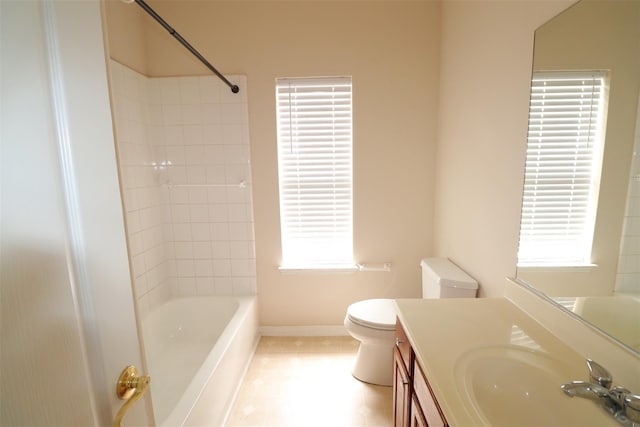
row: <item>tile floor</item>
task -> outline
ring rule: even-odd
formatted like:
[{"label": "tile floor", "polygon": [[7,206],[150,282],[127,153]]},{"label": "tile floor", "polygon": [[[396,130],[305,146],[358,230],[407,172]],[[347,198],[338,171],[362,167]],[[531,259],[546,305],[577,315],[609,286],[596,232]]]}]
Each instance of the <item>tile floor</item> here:
[{"label": "tile floor", "polygon": [[227,423],[228,427],[250,426],[295,427],[307,426],[338,427],[379,427],[392,425],[392,388],[365,384],[352,377],[351,370],[359,343],[351,337],[262,337],[259,343]]}]

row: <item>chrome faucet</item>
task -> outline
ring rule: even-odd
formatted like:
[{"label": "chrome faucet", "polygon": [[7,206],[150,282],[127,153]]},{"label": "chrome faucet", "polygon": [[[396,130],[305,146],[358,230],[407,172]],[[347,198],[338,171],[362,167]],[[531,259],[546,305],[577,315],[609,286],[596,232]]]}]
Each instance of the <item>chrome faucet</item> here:
[{"label": "chrome faucet", "polygon": [[589,381],[575,381],[561,385],[561,389],[570,397],[579,397],[588,399],[594,401],[612,415],[616,420],[629,427],[640,427],[640,395],[633,395],[630,390],[620,386],[611,387],[613,381],[610,373],[603,367],[591,359],[586,360],[589,371]]}]

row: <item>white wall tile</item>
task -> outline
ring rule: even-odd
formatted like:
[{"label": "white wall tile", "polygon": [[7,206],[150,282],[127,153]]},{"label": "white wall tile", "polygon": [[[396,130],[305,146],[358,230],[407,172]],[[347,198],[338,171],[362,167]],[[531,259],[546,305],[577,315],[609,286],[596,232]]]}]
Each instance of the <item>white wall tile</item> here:
[{"label": "white wall tile", "polygon": [[257,288],[254,284],[255,280],[250,278],[233,278],[234,286],[234,295],[238,295],[238,296],[255,294],[257,292]]},{"label": "white wall tile", "polygon": [[137,277],[134,278],[134,295],[138,298],[142,297],[144,295],[148,292],[148,289],[146,281],[146,274],[142,274],[141,276]]},{"label": "white wall tile", "polygon": [[206,171],[205,166],[197,165],[189,165],[186,171],[187,173],[187,183],[192,184],[201,185],[206,183]]},{"label": "white wall tile", "polygon": [[172,229],[173,227],[173,237],[175,242],[183,241],[187,241],[189,242],[193,241],[191,229],[191,223],[174,223]]},{"label": "white wall tile", "polygon": [[171,211],[172,221],[176,223],[186,223],[190,221],[190,212],[189,205],[183,204],[175,204],[171,206]]},{"label": "white wall tile", "polygon": [[187,183],[187,168],[184,166],[180,166],[174,165],[168,168],[168,173],[169,181],[173,184],[181,185]]},{"label": "white wall tile", "polygon": [[194,259],[195,273],[195,277],[213,277],[213,264],[211,259]]},{"label": "white wall tile", "polygon": [[240,222],[234,223],[232,221],[229,225],[229,239],[239,241],[248,241],[253,237],[249,235],[248,224],[244,222]]},{"label": "white wall tile", "polygon": [[222,109],[221,114],[221,119],[223,123],[230,124],[243,124],[243,111],[244,109],[242,104],[226,104],[224,109]]},{"label": "white wall tile", "polygon": [[197,260],[202,259],[211,260],[213,255],[212,245],[212,241],[206,240],[208,241],[193,242],[193,258]]},{"label": "white wall tile", "polygon": [[233,295],[246,295],[255,294],[257,290],[255,278],[243,277],[235,277],[232,279],[233,287]]},{"label": "white wall tile", "polygon": [[199,86],[197,78],[179,78],[178,80],[180,91],[180,98],[181,104],[199,104],[201,103]]},{"label": "white wall tile", "polygon": [[232,165],[224,165],[226,181],[228,185],[229,184],[235,185],[242,181],[247,182],[250,176],[249,165],[230,164]]},{"label": "white wall tile", "polygon": [[162,104],[162,117],[163,123],[170,126],[174,126],[183,124],[182,113],[183,110],[181,105],[171,104]]},{"label": "white wall tile", "polygon": [[189,104],[180,106],[181,121],[180,123],[184,125],[197,125],[202,124],[202,110],[200,105]]},{"label": "white wall tile", "polygon": [[638,154],[640,151],[640,108],[638,108],[637,117],[636,136],[634,146],[634,152],[629,183],[627,204],[622,236],[615,290],[621,292],[640,293],[640,254],[638,249],[640,241],[640,182],[636,178],[640,171],[640,158]]},{"label": "white wall tile", "polygon": [[172,292],[170,287],[171,283],[168,279],[149,291],[147,295],[149,309],[152,309],[162,304],[167,301],[171,298]]},{"label": "white wall tile", "polygon": [[185,161],[187,165],[206,165],[205,147],[201,145],[190,145],[184,147],[185,151]]},{"label": "white wall tile", "polygon": [[181,145],[168,145],[166,148],[166,154],[167,160],[169,160],[173,166],[183,166],[186,164],[186,160],[185,147]]},{"label": "white wall tile", "polygon": [[184,139],[183,126],[171,126],[164,123],[164,136],[165,144],[169,146],[179,146],[184,145]]},{"label": "white wall tile", "polygon": [[209,218],[211,223],[218,222],[228,222],[228,218],[227,209],[226,205],[222,204],[213,204],[208,206],[209,212]]},{"label": "white wall tile", "polygon": [[204,77],[199,77],[199,83],[202,103],[217,103],[221,102],[220,86],[211,75]]},{"label": "white wall tile", "polygon": [[[214,288],[217,295],[234,295],[233,279],[230,277],[214,277]],[[246,294],[240,294],[243,295],[248,295]]]},{"label": "white wall tile", "polygon": [[190,241],[185,242],[174,242],[175,256],[175,260],[190,260],[194,258],[194,243]]},{"label": "white wall tile", "polygon": [[231,203],[227,205],[228,214],[229,222],[241,222],[245,223],[251,220],[249,215],[248,208],[247,204],[241,203]]},{"label": "white wall tile", "polygon": [[186,260],[176,260],[176,272],[179,278],[186,277],[195,277],[195,267],[194,260]]},{"label": "white wall tile", "polygon": [[202,296],[207,296],[216,295],[216,291],[213,277],[196,277],[196,283],[197,295]]},{"label": "white wall tile", "polygon": [[227,188],[213,187],[215,188],[209,188],[207,192],[208,196],[208,203],[227,203]]},{"label": "white wall tile", "polygon": [[[224,106],[220,104],[203,104],[201,109],[202,115],[202,123],[206,125],[217,125],[223,122],[223,114]],[[221,130],[220,126],[216,128]]]},{"label": "white wall tile", "polygon": [[[210,145],[223,145],[223,128],[221,124],[217,123],[210,123],[206,122],[202,127],[203,133],[203,143]],[[209,117],[206,112],[202,112],[205,120]]]},{"label": "white wall tile", "polygon": [[187,125],[183,127],[183,134],[185,145],[201,145],[205,143],[204,138],[204,131],[202,125]]},{"label": "white wall tile", "polygon": [[232,277],[231,261],[227,259],[213,259],[213,277]]},{"label": "white wall tile", "polygon": [[238,124],[225,124],[222,128],[223,140],[224,144],[231,145],[239,145],[243,143],[243,126]]},{"label": "white wall tile", "polygon": [[210,241],[210,228],[209,223],[193,223],[192,221],[191,225],[192,235],[193,241]]},{"label": "white wall tile", "polygon": [[191,205],[189,209],[190,211],[190,217],[192,222],[201,223],[209,223],[209,210],[207,205]]},{"label": "white wall tile", "polygon": [[[115,122],[126,214],[138,306],[145,310],[173,295],[240,295],[256,292],[255,269],[250,187],[243,189],[232,187],[203,187],[209,184],[237,184],[242,181],[250,182],[248,139],[248,111],[246,103],[246,79],[241,76],[231,76],[242,88],[240,94],[235,95],[214,76],[190,77],[147,78],[113,61],[112,68]],[[197,187],[181,186],[190,184]]]},{"label": "white wall tile", "polygon": [[[180,187],[182,188],[172,188],[170,194],[170,198],[169,202],[173,204],[184,204],[189,203],[189,188]],[[186,175],[186,170],[185,173]]]},{"label": "white wall tile", "polygon": [[244,188],[230,188],[227,194],[227,202],[232,203],[244,203],[250,205],[251,203],[251,197],[250,180],[248,179],[244,181],[249,185]]},{"label": "white wall tile", "polygon": [[251,245],[249,242],[243,241],[229,241],[229,247],[230,251],[229,254],[231,259],[240,259],[240,260],[244,259],[248,260],[253,258],[251,248],[250,250]]},{"label": "white wall tile", "polygon": [[179,80],[174,78],[161,78],[157,80],[160,84],[161,98],[161,102],[166,105],[167,104],[180,104],[180,91]]},{"label": "white wall tile", "polygon": [[231,259],[231,251],[230,242],[227,240],[219,240],[211,242],[212,250],[212,255],[214,259]]},{"label": "white wall tile", "polygon": [[253,267],[254,263],[250,260],[246,259],[230,259],[232,273],[233,277],[251,277],[255,275],[255,272]]},{"label": "white wall tile", "polygon": [[127,213],[126,217],[128,230],[129,233],[136,233],[142,230],[141,229],[139,218],[139,214],[138,210]]},{"label": "white wall tile", "polygon": [[197,188],[188,188],[188,197],[189,203],[194,204],[206,204],[208,200],[207,189],[205,188],[195,187]]},{"label": "white wall tile", "polygon": [[214,241],[228,241],[230,238],[230,225],[227,223],[212,223],[210,228],[211,232],[211,239]]},{"label": "white wall tile", "polygon": [[215,166],[206,166],[205,173],[206,184],[211,184],[218,185],[226,183],[226,178],[225,171],[219,167]]},{"label": "white wall tile", "polygon": [[179,277],[177,281],[178,283],[178,295],[189,296],[193,296],[197,295],[197,290],[195,278],[191,277]]}]

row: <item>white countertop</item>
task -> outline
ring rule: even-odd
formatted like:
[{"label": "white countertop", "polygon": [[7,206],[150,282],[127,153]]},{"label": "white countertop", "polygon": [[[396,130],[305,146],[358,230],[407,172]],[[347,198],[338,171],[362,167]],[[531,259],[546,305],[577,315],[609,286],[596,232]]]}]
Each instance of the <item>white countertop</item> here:
[{"label": "white countertop", "polygon": [[[491,347],[505,347],[535,352],[556,361],[562,366],[563,378],[566,372],[566,382],[588,379],[588,371],[583,357],[562,342],[505,298],[484,298],[480,299],[399,299],[395,300],[398,316],[404,327],[417,359],[427,378],[450,426],[467,426],[490,425],[470,405],[469,398],[460,385],[460,365],[470,351]],[[553,395],[555,410],[561,409],[565,413],[570,412],[576,426],[616,426],[620,425],[592,402],[581,398],[571,398],[563,393],[558,383],[549,393],[557,393],[557,399]],[[492,410],[499,410],[504,403],[496,401],[488,403],[495,406]],[[523,425],[523,420],[513,419],[513,426]],[[552,412],[551,408],[540,408],[541,411]],[[552,416],[549,424],[554,426]]]}]

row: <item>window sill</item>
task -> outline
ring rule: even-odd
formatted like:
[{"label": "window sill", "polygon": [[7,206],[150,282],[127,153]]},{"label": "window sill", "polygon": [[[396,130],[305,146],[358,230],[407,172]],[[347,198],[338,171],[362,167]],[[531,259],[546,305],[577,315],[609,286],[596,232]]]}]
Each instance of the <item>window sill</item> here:
[{"label": "window sill", "polygon": [[598,267],[598,265],[589,263],[590,264],[576,264],[560,265],[536,264],[518,265],[517,267],[518,271],[527,272],[553,272],[557,273],[564,272],[576,273],[583,272],[588,272],[592,271]]},{"label": "window sill", "polygon": [[312,274],[316,273],[325,274],[337,274],[352,273],[359,270],[357,265],[353,264],[354,265],[305,265],[307,266],[299,265],[287,265],[277,267],[282,274],[306,274],[310,273]]}]

